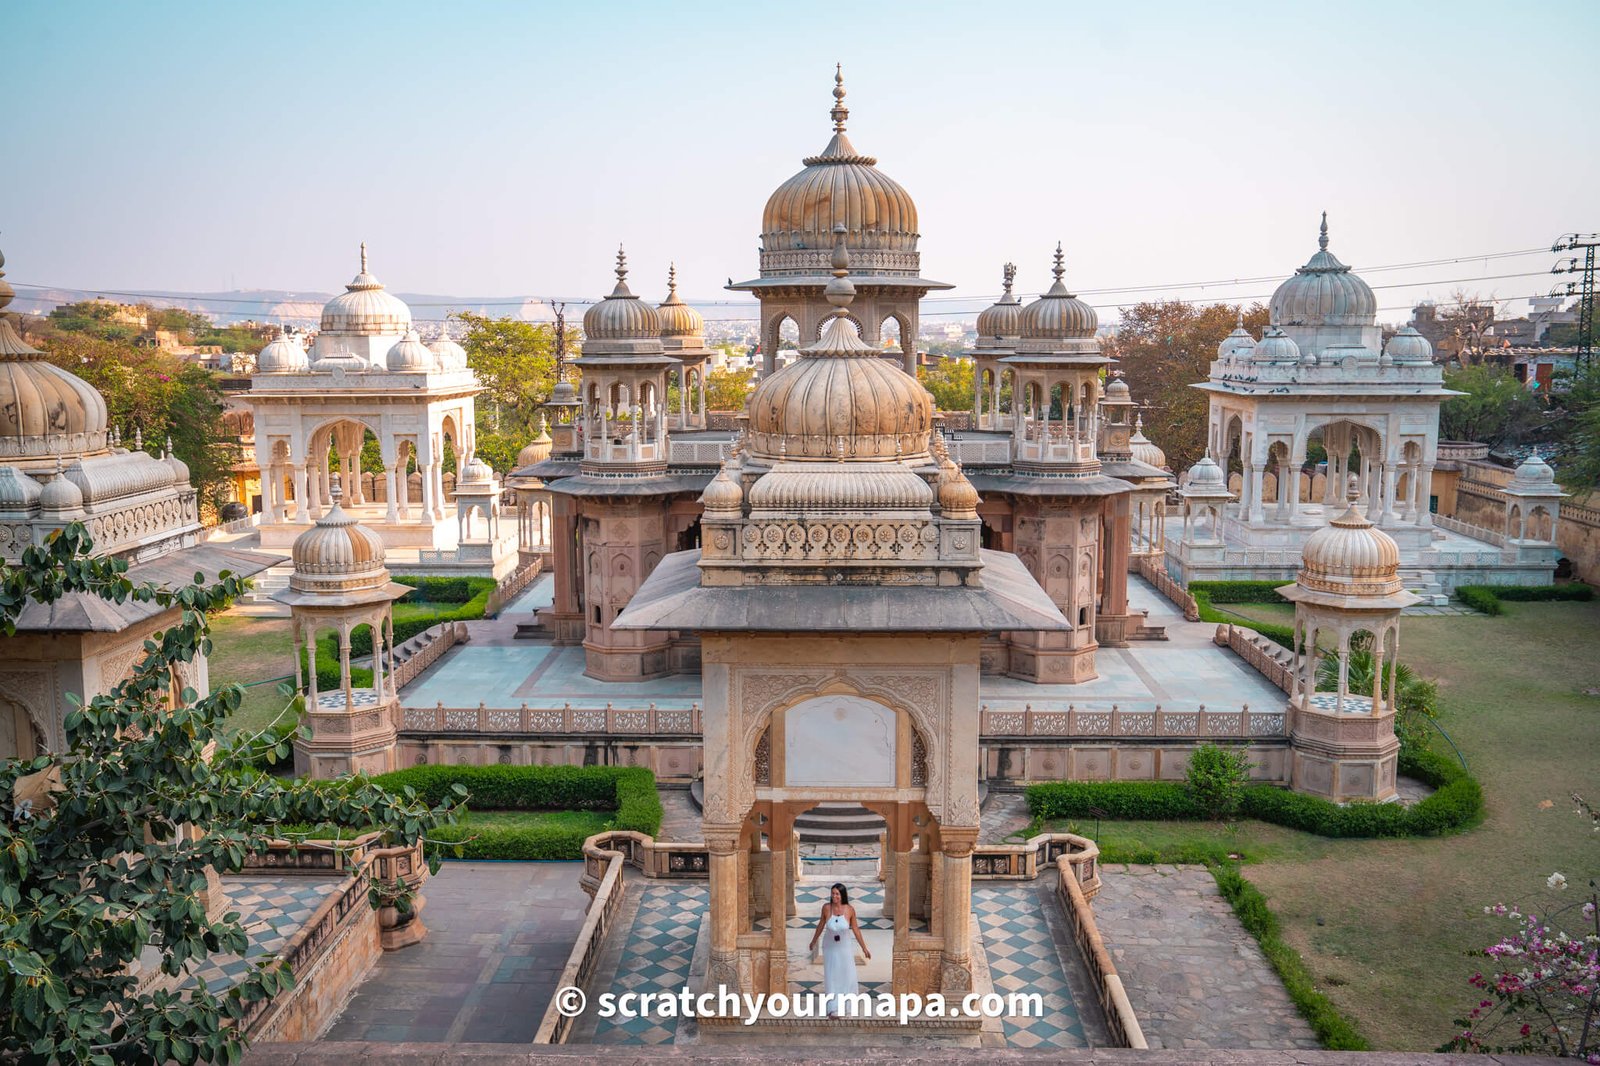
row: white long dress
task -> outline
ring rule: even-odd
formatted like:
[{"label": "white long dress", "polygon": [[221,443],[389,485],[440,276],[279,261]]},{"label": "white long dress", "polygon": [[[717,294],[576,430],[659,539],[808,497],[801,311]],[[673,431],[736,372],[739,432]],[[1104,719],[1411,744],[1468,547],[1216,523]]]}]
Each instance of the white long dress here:
[{"label": "white long dress", "polygon": [[[824,925],[822,936],[822,951],[824,975],[824,993],[836,995],[849,995],[857,993],[859,989],[855,959],[856,942],[848,919],[840,914],[833,914]],[[842,1013],[840,1004],[836,1001],[829,1004],[828,1014]]]}]

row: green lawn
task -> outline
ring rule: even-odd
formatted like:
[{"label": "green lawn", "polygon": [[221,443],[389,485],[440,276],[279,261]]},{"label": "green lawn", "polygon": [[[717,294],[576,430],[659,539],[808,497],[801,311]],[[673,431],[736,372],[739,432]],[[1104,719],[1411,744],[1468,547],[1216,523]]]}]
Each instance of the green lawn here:
[{"label": "green lawn", "polygon": [[[616,811],[572,810],[526,811],[508,810],[491,810],[477,811],[467,810],[456,823],[462,827],[579,830],[588,836],[604,831],[607,822],[615,817]],[[339,838],[354,838],[370,831],[370,828],[343,829],[338,832]],[[334,837],[334,825],[327,823],[316,827],[319,836]],[[290,826],[285,829],[297,833],[305,831],[305,826]]]},{"label": "green lawn", "polygon": [[[211,619],[213,650],[209,665],[211,684],[214,689],[228,683],[248,684],[288,674],[291,685],[294,668],[288,619],[253,617],[237,613],[227,613]],[[263,730],[284,712],[289,700],[279,693],[277,684],[259,684],[246,688],[242,705],[227,723],[230,732]]]},{"label": "green lawn", "polygon": [[[1459,744],[1485,789],[1488,810],[1484,825],[1464,835],[1407,841],[1328,840],[1255,822],[1224,826],[1171,823],[1103,823],[1100,836],[1111,857],[1128,848],[1196,845],[1229,850],[1246,862],[1245,875],[1269,896],[1289,943],[1302,953],[1319,986],[1377,1048],[1431,1050],[1451,1035],[1451,1021],[1477,1000],[1467,981],[1483,964],[1468,954],[1495,941],[1508,924],[1482,914],[1485,904],[1518,902],[1534,908],[1570,902],[1571,891],[1559,897],[1543,883],[1556,870],[1578,886],[1600,873],[1600,848],[1586,821],[1575,816],[1569,794],[1600,795],[1600,698],[1583,692],[1600,686],[1600,603],[1507,603],[1501,618],[1476,615],[1412,617],[1402,623],[1401,658],[1425,675],[1440,680],[1445,727]],[[1288,609],[1252,604],[1227,608],[1271,621],[1287,621]]]}]

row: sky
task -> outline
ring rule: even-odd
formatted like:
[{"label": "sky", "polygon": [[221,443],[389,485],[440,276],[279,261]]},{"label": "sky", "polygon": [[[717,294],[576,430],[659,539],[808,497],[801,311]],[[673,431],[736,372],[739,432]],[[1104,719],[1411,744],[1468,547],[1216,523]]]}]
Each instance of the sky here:
[{"label": "sky", "polygon": [[369,242],[373,271],[393,290],[461,295],[597,297],[609,291],[616,245],[627,246],[635,293],[660,299],[671,260],[688,300],[743,299],[721,285],[756,275],[760,214],[767,195],[828,141],[834,63],[843,63],[852,142],[909,191],[919,208],[923,275],[954,283],[965,303],[927,303],[925,313],[980,308],[998,293],[1002,263],[1016,261],[1022,293],[1046,288],[1055,242],[1066,248],[1068,285],[1115,318],[1115,307],[1155,294],[1221,300],[1270,295],[1270,280],[1178,289],[1180,283],[1284,276],[1314,253],[1320,211],[1329,211],[1332,252],[1357,269],[1460,258],[1464,261],[1363,274],[1378,290],[1381,320],[1398,322],[1421,296],[1446,300],[1454,288],[1508,299],[1549,291],[1554,254],[1469,258],[1546,248],[1564,232],[1600,230],[1600,155],[1577,42],[1600,40],[1600,4],[1593,2],[1172,3],[553,3],[191,3],[4,2],[1,38],[0,242],[10,283],[92,290],[336,290],[355,272],[357,242]]}]

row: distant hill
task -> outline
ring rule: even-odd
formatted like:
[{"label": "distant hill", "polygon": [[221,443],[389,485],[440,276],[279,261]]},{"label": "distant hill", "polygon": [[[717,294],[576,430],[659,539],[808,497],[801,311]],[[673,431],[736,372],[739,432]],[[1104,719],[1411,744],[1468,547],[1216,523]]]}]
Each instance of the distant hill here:
[{"label": "distant hill", "polygon": [[[209,316],[221,324],[252,320],[314,327],[332,293],[273,290],[238,290],[209,293],[154,291],[137,296],[106,294],[106,299],[174,307]],[[468,297],[396,291],[395,295],[409,305],[417,321],[440,321],[450,312],[463,311],[494,317],[507,316],[535,322],[553,322],[554,313],[547,300],[531,297]],[[59,305],[86,299],[82,291],[25,289],[19,286],[19,292],[10,310],[20,313],[44,314]],[[709,302],[702,304],[689,301],[710,321],[754,317],[755,301],[733,303]],[[596,298],[557,298],[569,304],[569,321],[581,317],[582,309]]]}]

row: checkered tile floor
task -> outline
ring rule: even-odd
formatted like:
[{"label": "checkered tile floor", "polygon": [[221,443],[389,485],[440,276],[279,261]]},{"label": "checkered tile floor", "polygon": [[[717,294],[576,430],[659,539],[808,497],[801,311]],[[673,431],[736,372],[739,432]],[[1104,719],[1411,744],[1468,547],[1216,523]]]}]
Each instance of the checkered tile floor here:
[{"label": "checkered tile floor", "polygon": [[1003,1018],[1005,1041],[1010,1047],[1089,1047],[1076,1002],[1072,1000],[1057,950],[1032,882],[973,887],[973,911],[980,928],[995,991],[1003,996],[1013,993],[1037,993],[1043,998],[1044,1014],[1039,1018]]},{"label": "checkered tile floor", "polygon": [[[1031,882],[973,888],[973,909],[981,930],[995,991],[1003,995],[1014,992],[1039,993],[1044,999],[1043,1017],[1003,1019],[1003,1030],[1008,1047],[1087,1047],[1089,1043],[1068,988],[1055,944]],[[708,908],[708,889],[704,884],[648,884],[641,889],[639,907],[609,989],[613,994],[654,992],[676,994],[687,982],[701,920]],[[598,1019],[593,1038],[594,1043],[656,1045],[674,1042],[676,1020],[644,1017]],[[789,919],[790,928],[811,927],[830,886],[803,884],[797,887],[797,917]],[[882,885],[865,882],[851,885],[852,901],[875,913],[882,903]],[[863,916],[861,923],[867,929],[892,929],[889,919]],[[862,982],[862,992],[889,991],[887,983]],[[797,982],[797,990],[807,990],[805,982]]]},{"label": "checkered tile floor", "polygon": [[185,979],[183,987],[191,987],[202,984],[211,992],[220,992],[232,986],[252,969],[255,961],[265,954],[280,952],[290,938],[304,926],[327,896],[335,892],[343,882],[341,878],[323,878],[308,876],[284,876],[276,878],[224,878],[221,885],[229,901],[227,911],[238,911],[250,944],[245,955],[214,955]]}]

